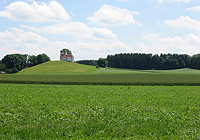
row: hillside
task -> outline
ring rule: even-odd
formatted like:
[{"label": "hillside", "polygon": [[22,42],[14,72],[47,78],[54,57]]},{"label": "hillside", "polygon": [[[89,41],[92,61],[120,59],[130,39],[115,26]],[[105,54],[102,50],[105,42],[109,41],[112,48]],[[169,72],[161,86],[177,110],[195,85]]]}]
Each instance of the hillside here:
[{"label": "hillside", "polygon": [[39,65],[32,67],[24,69],[17,73],[17,75],[57,75],[82,74],[91,74],[95,75],[110,74],[191,74],[200,75],[200,70],[188,69],[189,68],[170,70],[139,70],[127,69],[109,68],[104,68],[96,69],[96,67],[95,66],[91,66],[75,63],[63,61],[48,61],[50,62],[43,63]]},{"label": "hillside", "polygon": [[74,74],[79,74],[83,73],[86,74],[93,73],[96,69],[96,67],[94,66],[81,65],[81,64],[69,62],[63,61],[51,61],[37,65],[36,66],[24,69],[17,73],[19,75],[57,75]]}]

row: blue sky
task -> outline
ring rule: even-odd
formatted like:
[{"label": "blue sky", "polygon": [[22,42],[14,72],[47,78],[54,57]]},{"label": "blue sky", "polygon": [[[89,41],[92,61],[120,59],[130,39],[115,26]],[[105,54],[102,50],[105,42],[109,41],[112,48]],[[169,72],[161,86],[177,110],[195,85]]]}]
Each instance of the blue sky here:
[{"label": "blue sky", "polygon": [[53,60],[59,60],[59,51],[64,48],[70,49],[75,56],[75,60],[88,59],[97,59],[101,57],[105,57],[110,54],[123,53],[151,53],[155,54],[166,53],[170,53],[187,54],[191,55],[200,53],[200,0],[81,0],[56,0],[52,1],[42,0],[23,0],[19,1],[15,0],[0,0],[0,59],[4,57],[7,54],[17,53],[35,55],[43,53],[47,54]]}]

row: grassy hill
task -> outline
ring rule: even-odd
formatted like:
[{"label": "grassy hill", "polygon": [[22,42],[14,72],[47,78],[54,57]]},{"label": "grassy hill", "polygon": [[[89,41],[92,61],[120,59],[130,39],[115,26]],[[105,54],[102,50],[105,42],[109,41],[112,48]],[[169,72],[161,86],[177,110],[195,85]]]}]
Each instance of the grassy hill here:
[{"label": "grassy hill", "polygon": [[50,62],[43,63],[36,66],[24,69],[17,73],[17,74],[22,75],[57,75],[74,74],[79,74],[83,73],[85,74],[94,73],[92,72],[96,71],[96,67],[94,66],[81,65],[81,64],[69,62],[63,61],[48,61]]},{"label": "grassy hill", "polygon": [[0,83],[29,83],[52,84],[73,84],[80,85],[78,84],[115,85],[196,85],[200,86],[200,70],[196,70],[185,68],[186,69],[168,70],[136,70],[126,69],[106,68],[102,68],[98,69],[94,66],[81,65],[81,64],[62,61],[51,61],[33,67],[24,69],[16,74],[12,74],[0,75]]},{"label": "grassy hill", "polygon": [[188,68],[172,70],[138,70],[128,69],[110,68],[104,68],[96,69],[96,67],[94,66],[83,65],[81,64],[63,61],[50,61],[33,67],[24,69],[20,71],[17,75],[74,75],[87,74],[98,75],[107,74],[105,75],[116,74],[191,74],[200,75],[200,70],[188,69]]}]

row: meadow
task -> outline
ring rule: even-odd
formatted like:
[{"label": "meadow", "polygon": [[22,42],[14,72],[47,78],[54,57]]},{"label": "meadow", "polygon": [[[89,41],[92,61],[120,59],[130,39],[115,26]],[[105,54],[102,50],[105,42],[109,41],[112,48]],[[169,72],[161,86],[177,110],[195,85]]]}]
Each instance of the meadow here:
[{"label": "meadow", "polygon": [[168,70],[139,70],[125,69],[103,68],[97,69],[93,66],[82,65],[80,64],[61,61],[51,61],[33,67],[24,69],[16,74],[12,74],[0,75],[0,83],[12,83],[35,84],[50,84],[73,85],[152,85],[150,86],[157,85],[175,85],[196,86],[200,86],[200,70],[189,69],[185,68],[186,69]]},{"label": "meadow", "polygon": [[0,84],[0,133],[1,139],[200,139],[200,87],[180,86],[134,86],[109,86],[69,85],[40,85],[6,84]]},{"label": "meadow", "polygon": [[195,86],[199,86],[200,84],[200,75],[190,74],[93,74],[95,75],[91,74],[85,75],[87,74],[79,75],[73,75],[69,74],[71,75],[0,75],[0,83],[12,83],[33,84],[50,84],[71,85],[146,85],[154,86],[157,85],[165,85],[165,86],[169,85],[174,86],[174,85]]}]

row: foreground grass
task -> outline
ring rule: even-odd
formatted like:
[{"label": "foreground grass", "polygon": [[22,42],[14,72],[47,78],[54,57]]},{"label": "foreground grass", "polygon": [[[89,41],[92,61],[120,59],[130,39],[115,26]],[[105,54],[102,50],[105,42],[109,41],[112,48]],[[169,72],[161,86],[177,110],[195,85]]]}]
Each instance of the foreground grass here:
[{"label": "foreground grass", "polygon": [[163,139],[200,139],[200,102],[200,87],[161,87],[143,87],[139,86],[135,87],[121,86],[70,86],[36,85],[0,84],[0,135],[2,139],[79,139]]},{"label": "foreground grass", "polygon": [[15,83],[38,84],[64,84],[85,85],[194,85],[199,86],[200,84],[200,75],[194,75],[188,74],[190,75],[184,74],[112,74],[94,75],[88,74],[90,75],[0,75],[0,83]]}]

